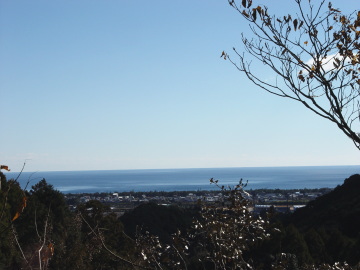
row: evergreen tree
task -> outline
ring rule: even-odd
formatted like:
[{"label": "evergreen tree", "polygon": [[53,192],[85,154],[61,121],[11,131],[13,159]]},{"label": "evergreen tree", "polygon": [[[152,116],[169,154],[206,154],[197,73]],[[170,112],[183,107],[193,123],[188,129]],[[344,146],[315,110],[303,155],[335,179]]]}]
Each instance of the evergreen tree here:
[{"label": "evergreen tree", "polygon": [[285,235],[282,241],[282,246],[283,252],[292,254],[296,255],[297,258],[300,264],[310,263],[312,261],[311,258],[307,245],[303,237],[298,230],[293,224],[290,224],[285,230]]}]

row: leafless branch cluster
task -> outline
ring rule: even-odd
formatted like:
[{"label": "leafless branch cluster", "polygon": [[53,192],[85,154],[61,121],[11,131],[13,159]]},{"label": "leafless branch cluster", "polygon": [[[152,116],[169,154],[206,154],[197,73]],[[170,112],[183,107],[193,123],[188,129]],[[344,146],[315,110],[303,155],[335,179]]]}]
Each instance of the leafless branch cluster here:
[{"label": "leafless branch cluster", "polygon": [[[239,71],[244,72],[253,83],[271,94],[292,99],[301,103],[316,114],[336,124],[346,136],[353,140],[356,147],[360,149],[359,125],[360,103],[360,81],[359,77],[360,67],[360,45],[359,41],[360,33],[360,11],[355,11],[349,15],[343,15],[340,10],[332,7],[331,3],[326,5],[325,0],[319,1],[294,0],[298,13],[279,17],[269,14],[269,8],[261,5],[255,6],[252,0],[242,0],[240,4],[234,0],[228,0],[229,4],[247,21],[253,34],[252,38],[242,35],[242,41],[246,52],[241,52],[233,48],[237,61],[224,51],[221,56],[231,62]],[[272,80],[263,79],[264,68],[268,68],[277,77]],[[250,59],[257,60],[262,66],[261,70],[254,68]]]},{"label": "leafless branch cluster", "polygon": [[248,250],[251,246],[259,240],[269,237],[266,228],[268,223],[259,217],[254,217],[249,210],[249,203],[242,181],[235,187],[229,187],[219,186],[217,180],[211,179],[210,182],[218,186],[220,190],[224,195],[224,199],[214,203],[201,202],[201,207],[200,218],[194,220],[193,229],[184,235],[179,232],[173,235],[173,244],[162,243],[158,237],[151,235],[147,232],[138,235],[137,240],[137,245],[141,253],[143,260],[147,262],[147,266],[153,269],[186,269],[189,264],[188,257],[196,258],[198,265],[201,265],[201,269],[253,269],[251,263],[244,256],[244,252]]},{"label": "leafless branch cluster", "polygon": [[210,179],[211,183],[217,185],[221,190],[225,196],[224,200],[214,204],[204,204],[201,213],[201,218],[195,222],[196,233],[196,237],[204,239],[203,243],[208,251],[207,259],[213,262],[217,269],[252,269],[251,263],[244,258],[244,252],[248,250],[256,241],[265,239],[270,236],[266,230],[267,222],[260,217],[253,216],[249,209],[250,205],[247,196],[248,195],[244,190],[245,185],[241,179],[239,184],[233,187],[218,186],[218,180]]}]

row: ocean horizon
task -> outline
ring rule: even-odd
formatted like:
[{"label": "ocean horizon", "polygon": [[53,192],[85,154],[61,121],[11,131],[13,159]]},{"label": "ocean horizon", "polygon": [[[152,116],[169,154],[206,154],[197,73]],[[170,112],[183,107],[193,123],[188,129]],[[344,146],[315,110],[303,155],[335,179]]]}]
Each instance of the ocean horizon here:
[{"label": "ocean horizon", "polygon": [[[77,171],[57,171],[31,172],[22,172],[18,180],[23,189],[29,180],[28,189],[42,179],[44,179],[56,189],[64,193],[85,193],[108,192],[120,192],[131,191],[138,192],[161,191],[181,191],[214,190],[218,187],[209,184],[210,177],[219,180],[219,185],[232,186],[238,184],[240,179],[248,183],[247,189],[296,189],[333,188],[343,183],[345,179],[354,174],[360,173],[360,165],[350,165],[346,166],[299,166],[277,167],[240,167],[218,168],[195,168],[173,169],[144,169],[122,170],[99,170]],[[5,173],[8,179],[15,178],[19,175],[18,171]]]}]

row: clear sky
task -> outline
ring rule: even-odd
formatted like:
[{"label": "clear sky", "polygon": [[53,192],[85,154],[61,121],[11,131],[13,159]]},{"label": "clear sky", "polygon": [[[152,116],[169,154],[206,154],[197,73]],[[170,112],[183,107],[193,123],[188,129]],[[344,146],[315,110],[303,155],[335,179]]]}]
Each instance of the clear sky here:
[{"label": "clear sky", "polygon": [[[240,33],[248,33],[248,25],[229,5],[226,0],[137,0],[52,0],[1,0],[0,5],[0,163],[7,165],[14,171],[19,171],[27,159],[26,171],[92,170],[119,169],[273,166],[329,165],[359,165],[359,151],[333,124],[314,115],[295,102],[273,96],[255,87],[227,61],[220,58],[222,50],[231,52],[233,46],[241,49]],[[292,8],[288,0],[268,1],[270,10],[286,13]],[[347,0],[345,9],[359,9],[359,0]],[[344,1],[332,1],[335,7],[340,7]],[[264,72],[264,78],[271,78],[273,74]]]}]

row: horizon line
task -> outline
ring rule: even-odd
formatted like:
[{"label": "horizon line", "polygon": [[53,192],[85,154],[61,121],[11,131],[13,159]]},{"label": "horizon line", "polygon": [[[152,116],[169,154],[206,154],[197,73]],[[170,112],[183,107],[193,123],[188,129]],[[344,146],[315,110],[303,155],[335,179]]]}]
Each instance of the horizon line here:
[{"label": "horizon line", "polygon": [[[83,172],[88,171],[86,172],[93,171],[135,171],[156,170],[181,170],[202,169],[229,169],[234,168],[232,169],[239,168],[280,168],[301,167],[351,167],[360,166],[360,164],[358,165],[295,165],[273,166],[241,166],[237,167],[233,166],[219,167],[193,167],[171,168],[153,168],[131,169],[103,169],[93,170],[89,169],[79,170],[49,170],[41,171],[43,170],[33,171],[22,171],[22,173],[35,173],[33,174],[40,172],[44,173],[49,172]],[[20,171],[11,171],[7,172],[3,172],[4,174],[13,173],[20,173]]]}]

